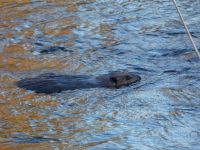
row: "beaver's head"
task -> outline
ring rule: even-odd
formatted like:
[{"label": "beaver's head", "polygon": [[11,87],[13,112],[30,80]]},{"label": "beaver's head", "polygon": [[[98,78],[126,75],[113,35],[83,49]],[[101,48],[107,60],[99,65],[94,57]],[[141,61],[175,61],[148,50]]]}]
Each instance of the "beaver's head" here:
[{"label": "beaver's head", "polygon": [[[141,77],[133,73],[129,72],[113,72],[109,73],[110,74],[100,76],[101,81],[104,80],[104,84],[108,85],[106,86],[109,87],[113,87],[120,88],[120,87],[129,85],[137,82],[141,80]],[[106,82],[108,83],[105,83]]]},{"label": "beaver's head", "polygon": [[122,86],[126,86],[137,82],[141,80],[140,76],[137,75],[133,73],[129,72],[114,72],[110,74],[110,80],[115,87],[118,88]]}]

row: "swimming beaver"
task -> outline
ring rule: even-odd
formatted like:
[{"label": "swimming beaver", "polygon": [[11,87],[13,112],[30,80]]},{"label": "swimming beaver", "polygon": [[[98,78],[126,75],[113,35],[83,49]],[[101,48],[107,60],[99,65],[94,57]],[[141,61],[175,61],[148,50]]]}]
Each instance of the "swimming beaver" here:
[{"label": "swimming beaver", "polygon": [[72,90],[84,88],[93,88],[100,87],[113,88],[118,88],[122,86],[126,86],[141,80],[141,78],[133,73],[127,72],[110,72],[112,73],[102,75],[97,77],[91,76],[76,75],[74,76],[66,75],[62,75],[51,73],[43,74],[38,76],[34,78],[29,78],[23,79],[17,82],[16,84],[18,87],[26,89],[35,91],[37,93],[44,93],[48,94],[53,93],[58,93],[65,90]]}]

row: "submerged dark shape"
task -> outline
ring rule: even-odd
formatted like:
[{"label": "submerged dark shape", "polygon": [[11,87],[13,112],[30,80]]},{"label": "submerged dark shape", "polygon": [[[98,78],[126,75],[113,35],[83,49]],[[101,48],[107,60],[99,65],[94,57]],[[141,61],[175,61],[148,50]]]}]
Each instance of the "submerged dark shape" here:
[{"label": "submerged dark shape", "polygon": [[57,46],[50,46],[52,47],[42,49],[41,48],[40,53],[45,54],[52,53],[58,51],[70,51],[71,53],[71,51],[66,49],[65,47]]},{"label": "submerged dark shape", "polygon": [[53,141],[54,142],[59,142],[59,140],[55,138],[52,138],[40,136],[34,136],[30,137],[26,136],[19,136],[17,137],[13,137],[10,139],[14,140],[12,141],[18,144],[26,144],[24,143],[29,144],[31,144],[45,142]]},{"label": "submerged dark shape", "polygon": [[35,51],[40,53],[41,54],[49,54],[54,53],[58,51],[61,51],[73,53],[71,52],[74,52],[66,47],[62,46],[50,46],[46,47],[43,43],[37,42],[34,43],[34,44],[36,48],[37,49],[33,49],[32,52],[34,52]]},{"label": "submerged dark shape", "polygon": [[26,89],[35,91],[37,93],[44,93],[49,94],[54,93],[58,93],[62,91],[89,88],[105,87],[106,88],[120,88],[120,87],[129,85],[133,83],[135,83],[141,80],[141,78],[133,73],[127,72],[111,72],[111,73],[98,76],[99,77],[91,76],[77,75],[71,76],[73,75],[63,75],[51,73],[43,74],[33,78],[26,78],[19,81],[16,84],[18,87]]}]

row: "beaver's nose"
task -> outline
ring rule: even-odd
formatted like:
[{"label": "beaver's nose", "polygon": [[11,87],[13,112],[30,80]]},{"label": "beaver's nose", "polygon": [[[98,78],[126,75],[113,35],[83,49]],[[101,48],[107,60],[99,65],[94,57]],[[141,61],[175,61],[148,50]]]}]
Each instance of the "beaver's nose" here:
[{"label": "beaver's nose", "polygon": [[139,75],[135,75],[135,82],[137,82],[141,80],[141,77]]}]

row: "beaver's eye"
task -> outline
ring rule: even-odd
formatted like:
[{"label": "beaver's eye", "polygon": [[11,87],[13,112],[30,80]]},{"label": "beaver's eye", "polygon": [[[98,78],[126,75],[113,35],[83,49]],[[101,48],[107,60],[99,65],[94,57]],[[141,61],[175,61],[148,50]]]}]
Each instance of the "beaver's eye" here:
[{"label": "beaver's eye", "polygon": [[125,75],[126,80],[130,80],[131,78],[131,77],[127,75],[126,77]]}]

